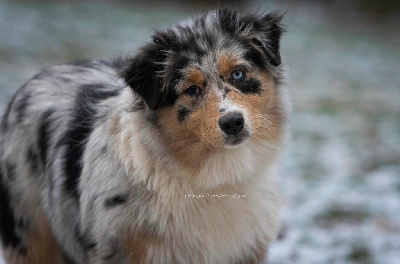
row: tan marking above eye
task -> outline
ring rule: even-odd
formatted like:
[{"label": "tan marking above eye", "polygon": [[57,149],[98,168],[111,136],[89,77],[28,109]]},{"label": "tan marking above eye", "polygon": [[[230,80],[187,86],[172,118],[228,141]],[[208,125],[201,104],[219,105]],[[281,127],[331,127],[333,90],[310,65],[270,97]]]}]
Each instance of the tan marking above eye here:
[{"label": "tan marking above eye", "polygon": [[222,55],[219,59],[218,66],[218,70],[221,75],[226,78],[229,77],[232,71],[235,67],[237,67],[239,61],[238,58],[232,55]]},{"label": "tan marking above eye", "polygon": [[204,89],[205,85],[207,82],[205,75],[201,70],[197,68],[192,67],[187,69],[186,69],[184,78],[181,82],[179,86],[178,91],[179,94],[183,94],[188,87],[193,86],[199,87],[200,90]]},{"label": "tan marking above eye", "polygon": [[185,79],[189,82],[198,86],[202,86],[206,80],[204,73],[199,69],[195,68],[188,68],[186,72],[186,77]]}]

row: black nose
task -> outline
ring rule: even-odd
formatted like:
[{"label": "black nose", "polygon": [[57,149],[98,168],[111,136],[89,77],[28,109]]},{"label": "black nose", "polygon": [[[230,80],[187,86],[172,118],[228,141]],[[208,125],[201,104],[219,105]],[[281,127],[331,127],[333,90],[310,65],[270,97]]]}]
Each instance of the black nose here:
[{"label": "black nose", "polygon": [[222,131],[229,135],[237,135],[243,129],[244,125],[244,120],[242,114],[237,112],[233,112],[235,113],[230,113],[224,116],[219,119],[219,125]]}]

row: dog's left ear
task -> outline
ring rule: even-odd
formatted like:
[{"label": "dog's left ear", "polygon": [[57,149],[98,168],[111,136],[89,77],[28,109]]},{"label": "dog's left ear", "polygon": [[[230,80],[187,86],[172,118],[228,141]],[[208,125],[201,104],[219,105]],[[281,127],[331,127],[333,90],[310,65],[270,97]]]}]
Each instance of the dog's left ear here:
[{"label": "dog's left ear", "polygon": [[284,31],[281,21],[284,15],[279,12],[272,12],[259,15],[251,14],[243,17],[239,23],[240,31],[244,34],[246,38],[250,38],[250,41],[259,49],[265,54],[269,63],[274,66],[278,66],[281,64],[280,47],[280,40],[282,35]]},{"label": "dog's left ear", "polygon": [[164,63],[167,58],[166,51],[166,43],[156,36],[153,36],[153,42],[149,43],[143,47],[141,49],[137,55],[131,59],[127,67],[120,73],[120,77],[124,79],[127,85],[142,98],[150,109],[155,110],[161,107],[164,101],[165,95],[163,87],[164,83],[163,78]]}]

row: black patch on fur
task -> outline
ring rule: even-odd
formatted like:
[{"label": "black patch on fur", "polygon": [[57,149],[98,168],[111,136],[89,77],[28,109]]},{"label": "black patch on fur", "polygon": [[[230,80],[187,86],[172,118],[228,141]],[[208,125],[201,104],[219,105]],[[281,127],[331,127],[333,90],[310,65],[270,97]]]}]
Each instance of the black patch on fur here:
[{"label": "black patch on fur", "polygon": [[183,77],[182,69],[183,70],[188,65],[190,60],[187,56],[181,55],[183,56],[177,56],[173,61],[167,76],[165,78],[168,83],[166,92],[164,103],[166,105],[173,105],[178,98],[179,96],[176,91],[175,87],[178,83]]},{"label": "black patch on fur", "polygon": [[40,152],[40,156],[43,166],[46,167],[47,155],[49,146],[50,136],[50,132],[49,128],[51,123],[50,117],[54,111],[54,110],[50,109],[48,110],[42,114],[41,121],[39,128],[38,134],[38,143]]},{"label": "black patch on fur", "polygon": [[20,229],[26,229],[28,228],[30,224],[29,220],[23,217],[20,217],[16,222],[16,226]]},{"label": "black patch on fur", "polygon": [[265,67],[265,59],[262,58],[264,57],[262,53],[262,52],[255,48],[249,45],[245,45],[247,46],[246,51],[244,56],[246,60],[250,61],[250,62],[259,67]]},{"label": "black patch on fur", "polygon": [[231,90],[227,88],[225,88],[224,91],[223,95],[223,99],[225,99],[228,93],[232,91]]},{"label": "black patch on fur", "polygon": [[32,146],[28,148],[27,154],[26,158],[28,163],[29,163],[33,172],[36,173],[38,170],[39,165],[38,167],[40,160],[39,162],[39,157],[34,148]]},{"label": "black patch on fur", "polygon": [[0,167],[0,234],[2,243],[4,247],[10,246],[16,248],[20,246],[21,241],[15,232],[15,221],[12,209],[10,203],[10,195],[7,187],[4,183],[4,176]]},{"label": "black patch on fur", "polygon": [[192,112],[189,109],[183,106],[179,106],[178,109],[177,114],[178,120],[181,124]]},{"label": "black patch on fur", "polygon": [[79,197],[78,184],[80,178],[82,167],[82,158],[87,139],[92,130],[95,119],[96,111],[95,105],[104,100],[119,94],[120,90],[104,90],[104,85],[100,83],[93,84],[86,84],[81,86],[75,102],[72,114],[73,117],[68,129],[58,144],[58,146],[65,146],[64,170],[65,176],[64,186],[67,193],[73,197],[77,198]]},{"label": "black patch on fur", "polygon": [[267,54],[268,58],[269,59],[267,59],[269,63],[274,66],[278,66],[281,62],[281,58],[279,54],[278,52],[278,54],[274,56],[270,54],[270,53],[265,47],[262,43],[262,42],[256,39],[251,40],[256,44],[257,47],[263,51],[263,53]]},{"label": "black patch on fur", "polygon": [[220,26],[223,32],[227,33],[231,35],[235,35],[237,33],[239,25],[238,22],[239,22],[238,17],[238,13],[234,11],[227,9],[219,9],[218,8],[217,13],[219,20]]},{"label": "black patch on fur", "polygon": [[104,205],[106,207],[113,207],[119,205],[120,205],[126,202],[128,198],[128,195],[126,194],[118,194],[120,195],[116,195],[105,200]]},{"label": "black patch on fur", "polygon": [[242,20],[243,24],[253,28],[257,34],[253,35],[251,40],[255,45],[258,48],[266,55],[269,63],[274,66],[277,66],[281,64],[280,47],[280,40],[284,30],[280,22],[284,16],[278,12],[271,12],[261,16],[251,15],[245,16]]},{"label": "black patch on fur", "polygon": [[87,234],[83,234],[80,230],[78,226],[76,226],[75,229],[75,237],[79,243],[84,249],[86,252],[91,250],[95,248],[97,245],[97,243],[93,241],[91,237]]},{"label": "black patch on fur", "polygon": [[144,100],[150,109],[155,110],[161,107],[164,102],[165,95],[163,89],[164,82],[162,77],[158,76],[163,70],[163,64],[167,58],[165,53],[166,47],[162,40],[154,37],[153,42],[145,46],[138,55],[130,60],[129,66],[122,71],[120,75],[131,88]]},{"label": "black patch on fur", "polygon": [[183,55],[181,55],[174,59],[172,66],[172,69],[175,70],[181,70],[185,68],[189,63],[190,61],[188,57]]},{"label": "black patch on fur", "polygon": [[[165,105],[173,105],[178,98],[179,96],[176,91],[175,89],[171,88],[169,90],[168,88],[167,94],[165,100]],[[173,84],[172,85],[173,87]]]},{"label": "black patch on fur", "polygon": [[236,87],[242,92],[245,94],[259,94],[261,90],[261,84],[258,80],[251,78],[252,79],[245,80],[239,83],[234,83],[235,87]]}]

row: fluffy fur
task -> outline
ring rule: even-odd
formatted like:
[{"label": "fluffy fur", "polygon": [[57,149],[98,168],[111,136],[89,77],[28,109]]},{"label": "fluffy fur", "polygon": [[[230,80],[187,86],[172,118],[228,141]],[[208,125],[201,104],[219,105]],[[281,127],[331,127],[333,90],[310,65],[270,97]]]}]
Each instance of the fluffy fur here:
[{"label": "fluffy fur", "polygon": [[0,232],[3,249],[9,263],[255,263],[263,260],[269,245],[277,236],[280,201],[275,181],[276,166],[285,136],[288,102],[281,84],[283,67],[279,50],[282,31],[279,13],[250,14],[242,17],[235,11],[219,9],[155,33],[152,40],[138,51],[134,58],[83,62],[53,67],[42,71],[21,87],[9,103],[1,122],[0,169]]}]

